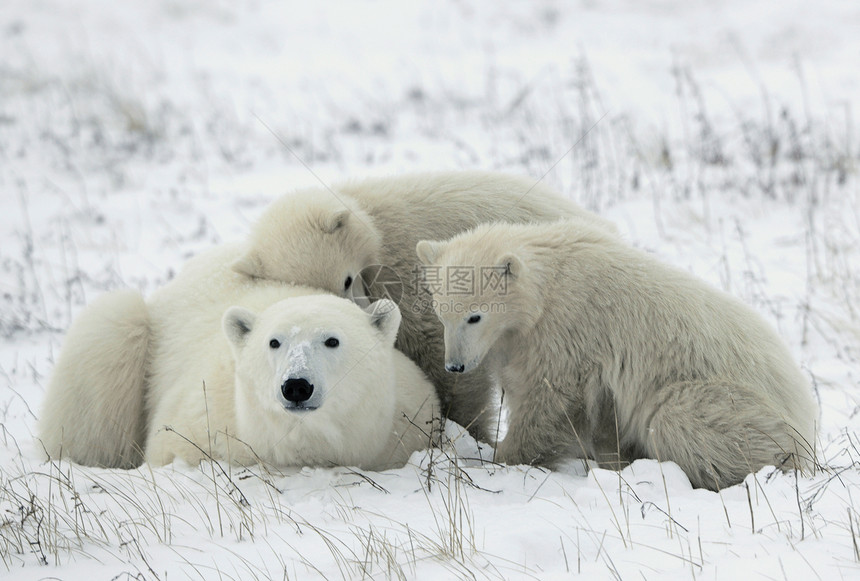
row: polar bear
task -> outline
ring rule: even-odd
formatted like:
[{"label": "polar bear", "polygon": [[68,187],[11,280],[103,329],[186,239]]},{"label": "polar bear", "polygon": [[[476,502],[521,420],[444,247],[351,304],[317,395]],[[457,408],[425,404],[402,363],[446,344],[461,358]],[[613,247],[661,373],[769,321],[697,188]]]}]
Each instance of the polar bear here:
[{"label": "polar bear", "polygon": [[243,464],[261,462],[277,465],[352,465],[373,470],[403,465],[413,451],[428,447],[433,433],[433,416],[440,411],[434,388],[417,366],[393,347],[401,317],[398,308],[389,301],[380,301],[364,309],[348,300],[311,288],[266,281],[251,281],[228,268],[238,255],[238,247],[226,245],[192,259],[176,279],[145,301],[145,321],[128,298],[105,301],[123,306],[101,311],[90,308],[72,325],[64,352],[85,351],[74,339],[100,336],[101,332],[121,338],[121,331],[134,330],[134,338],[122,343],[135,365],[121,371],[112,360],[119,355],[116,349],[90,353],[91,368],[66,363],[62,354],[47,392],[38,430],[49,457],[67,456],[78,462],[106,466],[131,467],[143,461],[159,466],[179,458],[192,463],[207,457]]},{"label": "polar bear", "polygon": [[423,289],[418,283],[419,264],[415,255],[415,243],[424,238],[447,238],[484,222],[503,220],[510,222],[552,221],[566,217],[578,217],[611,232],[615,228],[607,221],[583,209],[536,180],[495,173],[474,171],[430,173],[370,179],[341,185],[330,189],[313,188],[292,193],[273,202],[253,227],[247,251],[234,265],[235,270],[248,276],[309,285],[351,297],[391,298],[400,305],[404,320],[396,346],[417,362],[435,384],[446,416],[466,427],[480,440],[489,441],[492,417],[490,381],[481,369],[467,376],[454,376],[443,371],[442,327],[431,311],[421,308]]},{"label": "polar bear", "polygon": [[806,380],[775,332],[749,306],[686,273],[668,266],[590,224],[571,220],[532,225],[486,224],[446,241],[421,241],[415,249],[425,266],[469,266],[494,275],[494,283],[466,296],[435,292],[429,304],[444,325],[445,369],[458,376],[482,368],[499,379],[509,410],[508,432],[497,448],[497,459],[510,463],[537,463],[552,466],[567,457],[588,458],[610,466],[646,457],[678,463],[695,486],[716,489],[734,484],[764,465],[804,468],[813,457],[818,409]]},{"label": "polar bear", "polygon": [[[178,457],[193,464],[208,456],[245,464],[260,461],[279,466],[348,465],[376,471],[404,465],[413,451],[430,446],[434,415],[439,409],[433,386],[407,357],[393,348],[401,317],[397,306],[387,299],[373,303],[367,312],[347,299],[317,293],[280,300],[259,313],[238,305],[227,310],[222,320],[224,335],[194,347],[195,354],[209,361],[209,374],[186,374],[153,409],[153,415],[145,451],[146,462],[159,466]],[[228,342],[232,357],[223,348]],[[223,364],[232,359],[234,366]]]}]

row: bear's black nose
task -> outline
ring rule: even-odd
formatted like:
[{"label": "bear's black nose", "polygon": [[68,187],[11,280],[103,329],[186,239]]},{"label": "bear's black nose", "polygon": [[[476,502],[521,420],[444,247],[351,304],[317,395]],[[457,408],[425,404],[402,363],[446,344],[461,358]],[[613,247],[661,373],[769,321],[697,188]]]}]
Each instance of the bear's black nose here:
[{"label": "bear's black nose", "polygon": [[305,402],[312,396],[314,387],[305,378],[289,378],[281,385],[282,393],[285,399],[290,402],[297,403]]},{"label": "bear's black nose", "polygon": [[459,373],[463,373],[466,367],[462,364],[446,364],[445,368],[448,372]]}]

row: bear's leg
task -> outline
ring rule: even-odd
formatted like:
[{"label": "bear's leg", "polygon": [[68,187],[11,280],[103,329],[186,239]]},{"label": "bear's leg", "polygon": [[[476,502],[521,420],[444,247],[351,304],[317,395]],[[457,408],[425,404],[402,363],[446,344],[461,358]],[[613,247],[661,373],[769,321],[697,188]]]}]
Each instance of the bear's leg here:
[{"label": "bear's leg", "polygon": [[457,374],[446,372],[444,391],[446,395],[443,412],[446,417],[468,429],[471,435],[479,442],[490,443],[495,442],[498,431],[498,405],[494,398],[493,384],[484,369],[478,368],[467,374]]},{"label": "bear's leg", "polygon": [[74,321],[67,334],[44,399],[37,432],[50,458],[65,456],[83,465],[130,468],[141,464],[145,425],[144,410],[145,377],[150,334],[148,311],[141,295],[137,291],[123,290],[103,295],[86,308]]},{"label": "bear's leg", "polygon": [[691,381],[672,384],[664,387],[656,393],[652,407],[643,406],[639,413],[643,414],[645,433],[640,435],[643,441],[637,442],[647,456],[663,461],[675,461],[685,472],[694,486],[715,490],[741,482],[747,474],[755,472],[765,465],[773,465],[786,469],[803,466],[807,446],[768,400],[747,386],[720,382]]},{"label": "bear's leg", "polygon": [[515,385],[524,385],[520,383],[509,383],[506,395],[509,408],[509,421],[508,430],[504,440],[497,445],[495,461],[511,464],[533,464],[553,467],[561,460],[594,458],[595,454],[591,421],[584,401],[577,398],[571,398],[569,393],[553,386],[547,379],[538,384],[529,386],[524,389],[514,389]]}]

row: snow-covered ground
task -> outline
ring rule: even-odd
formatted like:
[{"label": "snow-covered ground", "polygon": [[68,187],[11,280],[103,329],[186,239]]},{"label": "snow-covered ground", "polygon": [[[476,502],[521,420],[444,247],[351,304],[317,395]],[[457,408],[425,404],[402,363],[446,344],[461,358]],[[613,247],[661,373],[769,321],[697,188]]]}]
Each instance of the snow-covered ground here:
[{"label": "snow-covered ground", "polygon": [[[208,1],[11,0],[0,5],[0,533],[0,577],[82,579],[518,578],[695,579],[860,579],[860,441],[860,202],[857,117],[860,104],[860,3],[740,1],[410,2],[273,3],[258,0]],[[640,461],[623,471],[559,472],[481,462],[489,455],[451,424],[445,449],[416,454],[404,469],[372,474],[346,468],[279,471],[207,464],[121,471],[42,463],[33,435],[47,380],[71,318],[102,291],[130,285],[147,293],[168,281],[189,256],[216,243],[241,238],[269,200],[295,187],[370,175],[448,168],[500,169],[543,179],[570,197],[616,221],[630,241],[748,301],[777,327],[810,378],[821,404],[820,469],[804,477],[764,470],[722,493],[693,490],[674,464]]]}]

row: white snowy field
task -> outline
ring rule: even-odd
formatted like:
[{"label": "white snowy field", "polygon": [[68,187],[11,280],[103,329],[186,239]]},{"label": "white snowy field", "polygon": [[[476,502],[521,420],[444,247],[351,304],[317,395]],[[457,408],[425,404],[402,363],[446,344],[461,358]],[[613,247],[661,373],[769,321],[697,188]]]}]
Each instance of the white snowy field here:
[{"label": "white snowy field", "polygon": [[[344,578],[459,579],[860,579],[860,192],[857,117],[860,104],[860,5],[854,2],[633,0],[512,3],[446,1],[295,3],[182,0],[10,0],[0,5],[0,569],[8,579],[340,579]],[[405,468],[375,474],[347,468],[282,470],[208,463],[119,471],[43,462],[34,435],[45,388],[68,325],[87,303],[106,290],[130,286],[147,293],[167,282],[196,251],[242,237],[269,200],[296,187],[374,175],[451,168],[503,170],[541,178],[578,202],[615,221],[630,241],[748,301],[779,330],[809,378],[821,406],[818,469],[807,475],[785,474],[766,468],[718,494],[693,488],[674,464],[640,460],[624,471],[558,472],[482,461],[493,456],[450,424],[445,448],[416,454]]]}]

